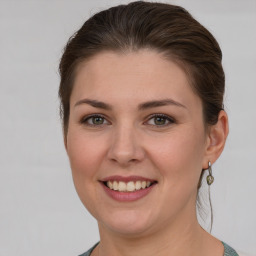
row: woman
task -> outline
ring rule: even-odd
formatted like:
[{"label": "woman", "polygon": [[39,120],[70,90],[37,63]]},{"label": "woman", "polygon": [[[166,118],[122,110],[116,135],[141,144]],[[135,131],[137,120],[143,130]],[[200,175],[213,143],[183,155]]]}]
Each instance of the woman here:
[{"label": "woman", "polygon": [[[61,81],[59,91],[65,145],[70,162],[75,186],[81,201],[92,215],[97,219],[101,241],[83,255],[102,256],[131,255],[206,255],[211,256],[238,255],[235,250],[212,236],[200,227],[196,215],[196,201],[201,182],[207,182],[209,186],[214,182],[211,166],[218,158],[223,150],[228,132],[228,119],[223,107],[223,99],[225,80],[221,62],[222,54],[218,44],[212,35],[183,8],[167,4],[140,1],[114,7],[98,13],[91,17],[69,41],[63,54],[60,64]],[[202,179],[207,170],[206,181]]]}]

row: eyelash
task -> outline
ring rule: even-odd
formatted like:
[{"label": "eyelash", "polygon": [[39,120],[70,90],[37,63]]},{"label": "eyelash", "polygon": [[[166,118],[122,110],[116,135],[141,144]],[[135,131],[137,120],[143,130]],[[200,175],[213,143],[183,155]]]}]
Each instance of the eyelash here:
[{"label": "eyelash", "polygon": [[175,120],[169,116],[164,114],[153,114],[148,117],[146,122],[147,122],[152,119],[156,118],[160,118],[158,117],[165,119],[165,121],[169,121],[168,122],[167,124],[159,125],[149,125],[152,126],[159,128],[165,127],[170,125],[176,122],[175,121]]},{"label": "eyelash", "polygon": [[89,124],[88,121],[89,120],[92,118],[98,118],[96,117],[104,119],[105,122],[106,119],[103,115],[99,114],[93,114],[88,116],[87,116],[83,118],[82,117],[81,124],[82,124],[93,127],[100,127],[105,124],[98,125],[94,124]]},{"label": "eyelash", "polygon": [[[169,122],[167,124],[159,125],[148,124],[148,125],[153,126],[159,128],[165,127],[170,125],[176,122],[175,121],[175,120],[169,116],[164,114],[153,114],[148,117],[146,122],[143,123],[143,124],[154,118],[160,118],[166,119],[164,120]],[[87,116],[81,119],[80,123],[83,124],[87,126],[96,127],[100,127],[104,125],[104,124],[105,123],[99,125],[95,124],[89,124],[88,121],[89,120],[92,118],[102,118],[104,123],[106,119],[103,115],[99,114],[94,114]]]}]

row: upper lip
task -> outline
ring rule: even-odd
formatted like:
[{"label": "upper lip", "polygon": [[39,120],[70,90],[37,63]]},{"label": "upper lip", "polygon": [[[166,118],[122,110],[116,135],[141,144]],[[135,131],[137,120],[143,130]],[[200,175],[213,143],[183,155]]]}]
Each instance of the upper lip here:
[{"label": "upper lip", "polygon": [[135,181],[133,182],[138,181],[143,181],[156,182],[156,180],[155,180],[141,176],[125,176],[113,175],[115,176],[110,176],[106,177],[101,180],[102,182],[113,181],[122,181],[124,182]]}]

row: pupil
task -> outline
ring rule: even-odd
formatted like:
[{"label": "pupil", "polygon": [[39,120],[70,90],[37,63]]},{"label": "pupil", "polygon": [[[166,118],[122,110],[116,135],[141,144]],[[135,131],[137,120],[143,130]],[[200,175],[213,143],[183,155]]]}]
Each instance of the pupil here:
[{"label": "pupil", "polygon": [[155,123],[158,125],[164,125],[165,123],[165,118],[161,117],[156,117],[155,119]]},{"label": "pupil", "polygon": [[102,124],[103,122],[103,118],[99,117],[94,117],[93,119],[93,123],[96,124]]}]

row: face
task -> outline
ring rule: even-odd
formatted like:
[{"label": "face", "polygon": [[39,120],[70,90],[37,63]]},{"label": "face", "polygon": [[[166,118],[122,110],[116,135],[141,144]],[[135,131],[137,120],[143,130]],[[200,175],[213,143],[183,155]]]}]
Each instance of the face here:
[{"label": "face", "polygon": [[204,164],[207,160],[205,155],[206,147],[206,136],[203,122],[202,105],[200,98],[194,94],[183,70],[173,62],[163,59],[159,53],[147,50],[142,50],[135,53],[120,54],[112,52],[101,53],[79,66],[70,101],[70,115],[66,143],[66,147],[70,162],[75,186],[81,200],[85,206],[97,220],[101,229],[128,235],[150,233],[179,222],[191,221],[195,216],[195,206],[198,181]]}]

